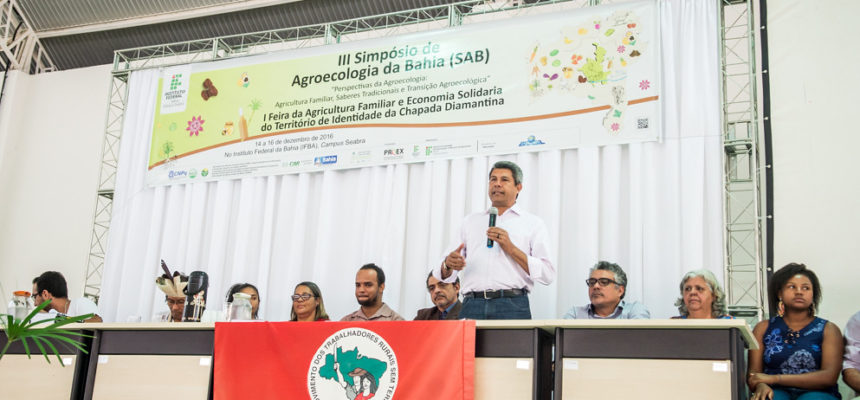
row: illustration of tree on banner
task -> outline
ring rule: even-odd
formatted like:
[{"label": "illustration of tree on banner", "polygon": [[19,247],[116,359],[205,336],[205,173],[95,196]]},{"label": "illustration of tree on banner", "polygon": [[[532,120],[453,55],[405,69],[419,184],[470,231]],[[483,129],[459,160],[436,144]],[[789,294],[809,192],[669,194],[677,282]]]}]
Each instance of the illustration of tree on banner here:
[{"label": "illustration of tree on banner", "polygon": [[249,105],[247,106],[249,106],[251,110],[251,114],[248,120],[248,124],[254,123],[253,122],[255,113],[261,108],[262,104],[261,100],[259,99],[253,99]]},{"label": "illustration of tree on banner", "polygon": [[162,151],[165,160],[169,160],[171,155],[174,151],[174,146],[173,142],[169,141],[163,143],[162,147]]}]

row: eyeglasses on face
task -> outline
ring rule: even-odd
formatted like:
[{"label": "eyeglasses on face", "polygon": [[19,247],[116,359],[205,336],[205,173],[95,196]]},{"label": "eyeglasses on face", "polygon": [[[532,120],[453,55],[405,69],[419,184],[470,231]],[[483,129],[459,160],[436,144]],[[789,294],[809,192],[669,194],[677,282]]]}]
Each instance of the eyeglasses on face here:
[{"label": "eyeglasses on face", "polygon": [[585,281],[588,287],[591,287],[598,283],[599,283],[601,287],[604,287],[610,284],[616,284],[618,283],[614,280],[607,278],[600,278],[598,279],[594,278],[590,278]]},{"label": "eyeglasses on face", "polygon": [[186,300],[185,299],[177,300],[171,299],[167,299],[166,301],[167,305],[173,307],[171,306],[178,305],[183,306],[186,304]]},{"label": "eyeglasses on face", "polygon": [[299,301],[306,301],[317,296],[313,296],[315,295],[304,293],[306,294],[300,294],[302,295],[296,294],[292,295],[291,297],[294,302]]}]

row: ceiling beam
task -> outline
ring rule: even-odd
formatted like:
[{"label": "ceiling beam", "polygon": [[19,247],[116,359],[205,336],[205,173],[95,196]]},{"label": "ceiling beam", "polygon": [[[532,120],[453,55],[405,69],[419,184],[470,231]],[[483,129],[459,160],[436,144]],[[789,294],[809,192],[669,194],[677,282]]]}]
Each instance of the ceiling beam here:
[{"label": "ceiling beam", "polygon": [[168,13],[146,16],[135,16],[125,19],[102,23],[89,24],[65,28],[41,31],[36,33],[38,38],[48,38],[112,30],[156,24],[203,17],[283,4],[297,2],[303,0],[245,0],[221,5],[203,7]]}]

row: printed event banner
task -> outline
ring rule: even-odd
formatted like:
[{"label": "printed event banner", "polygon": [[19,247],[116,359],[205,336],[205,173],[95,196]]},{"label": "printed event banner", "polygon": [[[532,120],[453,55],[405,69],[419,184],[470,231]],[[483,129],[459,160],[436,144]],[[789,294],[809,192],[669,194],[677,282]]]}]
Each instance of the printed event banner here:
[{"label": "printed event banner", "polygon": [[471,400],[474,394],[473,382],[475,341],[475,321],[339,322],[307,323],[284,322],[268,323],[216,323],[214,350],[214,399],[268,399],[273,398],[327,400],[371,399],[380,400],[429,398]]},{"label": "printed event banner", "polygon": [[649,0],[468,25],[455,28],[167,68],[160,79],[152,132],[147,183],[154,185],[421,161],[434,159],[658,140],[661,136],[660,60],[658,6],[655,0]]}]

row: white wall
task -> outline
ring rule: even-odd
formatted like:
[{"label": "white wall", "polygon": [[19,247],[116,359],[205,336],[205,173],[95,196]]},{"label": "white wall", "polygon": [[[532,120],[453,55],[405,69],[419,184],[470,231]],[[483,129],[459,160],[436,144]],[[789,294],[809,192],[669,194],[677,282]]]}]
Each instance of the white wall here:
[{"label": "white wall", "polygon": [[[845,47],[846,39],[852,35],[853,17],[860,13],[860,3],[855,0],[831,0],[824,2],[797,0],[768,1],[768,20],[772,115],[774,186],[774,259],[776,268],[791,262],[802,262],[815,271],[821,281],[823,298],[819,315],[843,329],[850,316],[860,309],[860,270],[855,253],[860,237],[860,201],[860,169],[857,165],[860,138],[856,124],[858,102],[854,93],[860,92],[860,81],[855,73],[860,62],[860,53]],[[851,394],[850,389],[841,384],[843,396]]]},{"label": "white wall", "polygon": [[68,281],[70,296],[81,296],[83,292],[98,181],[110,75],[110,65],[30,76],[16,72],[10,72],[0,106],[0,283],[5,292],[0,294],[5,301],[13,290],[31,289],[31,280],[46,269],[61,271]]},{"label": "white wall", "polygon": [[860,270],[856,253],[860,239],[860,169],[858,163],[860,148],[860,131],[857,127],[860,81],[856,74],[860,61],[860,54],[854,46],[846,46],[854,34],[853,26],[860,9],[860,2],[853,0],[808,1],[804,0],[768,1],[768,18],[774,162],[774,182],[775,266],[779,267],[789,262],[803,262],[817,273],[823,287],[823,298],[820,315],[832,321],[842,328],[853,313],[860,309]]}]

